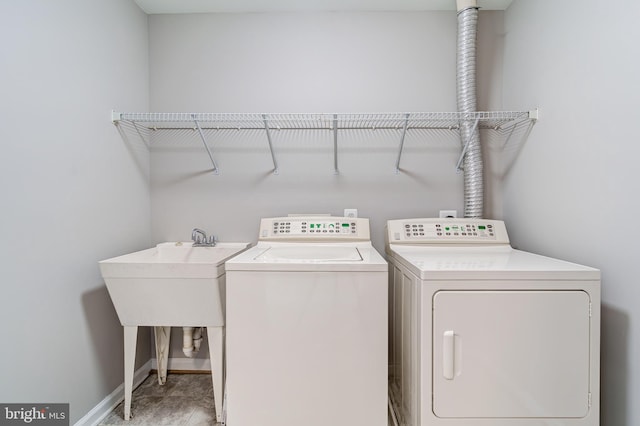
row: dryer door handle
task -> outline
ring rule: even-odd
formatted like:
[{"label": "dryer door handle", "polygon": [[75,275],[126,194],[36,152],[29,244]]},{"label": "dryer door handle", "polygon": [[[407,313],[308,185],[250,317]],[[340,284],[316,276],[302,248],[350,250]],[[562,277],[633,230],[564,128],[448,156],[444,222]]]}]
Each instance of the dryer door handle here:
[{"label": "dryer door handle", "polygon": [[443,333],[443,344],[442,342],[443,356],[442,360],[443,366],[443,377],[448,380],[453,380],[455,375],[455,334],[453,330],[448,330]]}]

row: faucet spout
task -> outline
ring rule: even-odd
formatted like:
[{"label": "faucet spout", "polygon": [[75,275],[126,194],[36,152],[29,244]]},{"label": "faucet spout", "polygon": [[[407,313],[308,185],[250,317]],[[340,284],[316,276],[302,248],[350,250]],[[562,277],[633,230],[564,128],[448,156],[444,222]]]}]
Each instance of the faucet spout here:
[{"label": "faucet spout", "polygon": [[206,232],[198,228],[194,228],[192,232],[192,241],[196,244],[201,244],[206,243],[207,238],[206,233]]}]

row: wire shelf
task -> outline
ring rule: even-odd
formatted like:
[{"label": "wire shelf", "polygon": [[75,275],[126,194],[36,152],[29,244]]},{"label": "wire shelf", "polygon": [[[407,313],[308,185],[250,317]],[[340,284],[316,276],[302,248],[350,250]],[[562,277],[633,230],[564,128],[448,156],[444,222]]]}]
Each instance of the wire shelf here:
[{"label": "wire shelf", "polygon": [[[218,168],[206,139],[204,130],[258,130],[265,131],[274,167],[274,173],[278,173],[278,166],[272,143],[271,130],[320,130],[329,131],[333,134],[334,154],[334,172],[338,174],[338,131],[371,129],[372,130],[398,130],[400,135],[398,154],[395,169],[399,173],[406,131],[419,130],[459,130],[462,123],[473,123],[474,129],[489,129],[507,134],[507,139],[518,124],[529,122],[531,126],[538,120],[538,109],[530,111],[483,111],[467,113],[461,112],[410,112],[378,113],[150,113],[112,112],[112,122],[117,125],[123,123],[133,126],[142,138],[141,128],[146,132],[165,130],[173,130],[188,129],[197,130],[212,162],[214,172],[218,174]],[[464,145],[457,166],[459,171],[470,139]]]},{"label": "wire shelf", "polygon": [[231,129],[244,130],[265,129],[265,119],[270,129],[287,130],[333,130],[337,126],[337,130],[378,129],[402,129],[407,122],[407,130],[450,129],[454,130],[459,128],[461,122],[474,122],[478,119],[480,128],[499,129],[517,121],[537,118],[537,111],[489,111],[468,113],[454,112],[419,112],[397,113],[139,113],[113,112],[112,122],[127,121],[141,124],[152,130],[194,128],[194,123],[198,122],[203,129],[212,129],[227,130]]}]

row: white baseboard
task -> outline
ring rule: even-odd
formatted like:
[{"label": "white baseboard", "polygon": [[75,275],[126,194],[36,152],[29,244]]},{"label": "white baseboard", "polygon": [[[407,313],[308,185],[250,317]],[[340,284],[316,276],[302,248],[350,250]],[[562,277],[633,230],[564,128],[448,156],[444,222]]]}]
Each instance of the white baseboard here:
[{"label": "white baseboard", "polygon": [[[95,426],[101,421],[120,403],[124,400],[124,383],[123,383],[78,421],[73,426]],[[152,368],[152,360],[150,360],[134,372],[133,385],[134,389],[140,385],[148,376]]]},{"label": "white baseboard", "polygon": [[[168,358],[168,370],[203,371],[211,371],[211,362],[209,358]],[[151,369],[158,370],[157,362],[157,358],[151,358]]]}]

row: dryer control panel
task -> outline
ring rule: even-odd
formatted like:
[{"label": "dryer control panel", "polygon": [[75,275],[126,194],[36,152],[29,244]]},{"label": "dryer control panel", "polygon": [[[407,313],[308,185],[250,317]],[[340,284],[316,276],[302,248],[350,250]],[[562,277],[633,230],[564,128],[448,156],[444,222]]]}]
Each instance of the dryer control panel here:
[{"label": "dryer control panel", "polygon": [[399,244],[405,243],[410,244],[509,244],[507,232],[503,221],[484,219],[456,218],[419,218],[413,219],[391,220],[387,222],[386,236],[388,243]]},{"label": "dryer control panel", "polygon": [[363,241],[370,241],[369,220],[365,218],[353,218],[326,216],[292,216],[290,217],[264,218],[261,221],[259,238],[261,241],[268,240],[280,240],[285,241],[290,240],[295,241],[306,240]]}]

